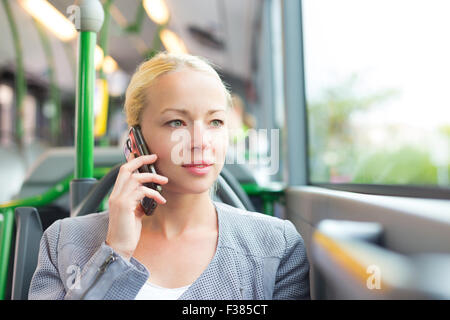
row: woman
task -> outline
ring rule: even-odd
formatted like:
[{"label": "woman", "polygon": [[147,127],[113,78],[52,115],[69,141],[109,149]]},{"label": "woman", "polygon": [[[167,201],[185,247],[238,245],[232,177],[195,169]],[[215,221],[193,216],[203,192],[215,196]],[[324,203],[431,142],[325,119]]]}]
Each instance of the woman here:
[{"label": "woman", "polygon": [[[131,155],[122,166],[110,196],[108,212],[59,220],[47,229],[41,241],[38,265],[31,283],[29,299],[281,299],[309,299],[309,267],[303,240],[291,222],[235,208],[225,204],[212,201],[209,192],[223,167],[228,139],[227,118],[231,103],[230,95],[217,73],[207,62],[195,56],[161,53],[140,65],[132,78],[126,93],[125,110],[129,126],[140,125],[144,139],[152,154],[135,158]],[[152,215],[145,215],[139,201],[145,197],[154,199],[158,204]],[[136,172],[144,164],[154,164],[157,174]],[[152,181],[162,186],[161,194],[142,185]]]}]

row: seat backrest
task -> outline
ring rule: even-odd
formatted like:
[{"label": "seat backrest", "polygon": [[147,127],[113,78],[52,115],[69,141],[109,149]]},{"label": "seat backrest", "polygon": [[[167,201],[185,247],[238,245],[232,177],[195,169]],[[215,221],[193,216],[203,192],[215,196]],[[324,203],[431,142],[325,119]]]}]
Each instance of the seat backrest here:
[{"label": "seat backrest", "polygon": [[[33,166],[29,169],[19,192],[14,198],[21,199],[41,194],[51,188],[74,172],[75,168],[76,151],[74,147],[63,147],[49,148],[34,162]],[[109,147],[99,146],[94,148],[93,166],[97,168],[102,167],[111,167],[124,160],[123,149],[120,147]],[[60,207],[67,211],[70,211],[70,198],[68,192],[52,202],[52,204]]]},{"label": "seat backrest", "polygon": [[225,203],[237,208],[244,209],[245,211],[246,207],[241,200],[222,176],[223,175],[219,175],[218,178],[217,183],[218,181],[218,187],[216,192],[218,197],[221,202]]},{"label": "seat backrest", "polygon": [[16,241],[14,259],[12,286],[12,292],[11,296],[12,300],[26,300],[28,297],[29,286],[36,267],[38,258],[40,241],[43,234],[42,224],[37,209],[30,207],[20,207],[15,209],[16,233]]},{"label": "seat backrest", "polygon": [[[245,209],[251,211],[255,211],[254,207],[250,200],[236,179],[224,168],[223,169],[218,178],[218,186],[216,194],[215,194],[213,199],[226,203],[235,207]],[[121,164],[117,164],[94,186],[84,200],[71,212],[71,216],[81,216],[95,212],[103,198],[105,197],[111,188],[113,186],[119,172]]]},{"label": "seat backrest", "polygon": [[239,183],[247,183],[256,184],[257,182],[254,173],[251,169],[247,164],[233,163],[225,163],[223,168],[226,170],[235,177]]},{"label": "seat backrest", "polygon": [[220,174],[220,177],[223,178],[224,182],[219,181],[219,187],[223,185],[225,189],[227,184],[231,190],[226,192],[230,194],[234,194],[238,197],[240,202],[244,205],[245,209],[249,211],[256,211],[255,207],[235,176],[235,175],[228,169],[232,167],[230,165],[227,167],[224,166]]}]

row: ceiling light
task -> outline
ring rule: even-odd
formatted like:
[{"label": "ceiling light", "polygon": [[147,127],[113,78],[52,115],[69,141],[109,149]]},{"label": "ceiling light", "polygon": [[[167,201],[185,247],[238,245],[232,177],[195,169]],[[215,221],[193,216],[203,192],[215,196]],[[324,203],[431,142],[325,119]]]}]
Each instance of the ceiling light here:
[{"label": "ceiling light", "polygon": [[169,10],[164,0],[144,0],[143,3],[144,8],[146,11],[151,20],[158,24],[163,25],[164,25],[168,22],[169,18]]},{"label": "ceiling light", "polygon": [[106,56],[103,61],[103,67],[102,65],[103,70],[106,74],[110,74],[114,72],[118,69],[118,65],[116,61],[110,56]]},{"label": "ceiling light", "polygon": [[43,25],[60,39],[63,41],[69,41],[75,38],[77,34],[74,24],[70,21],[58,10],[46,0],[20,0],[20,3],[22,6],[29,14]]},{"label": "ceiling light", "polygon": [[94,61],[95,69],[98,70],[101,68],[104,60],[104,53],[102,49],[102,48],[97,45],[96,45],[94,53]]},{"label": "ceiling light", "polygon": [[171,53],[188,53],[187,49],[184,43],[180,37],[178,35],[171,31],[167,29],[163,29],[160,33],[161,40],[165,48]]}]

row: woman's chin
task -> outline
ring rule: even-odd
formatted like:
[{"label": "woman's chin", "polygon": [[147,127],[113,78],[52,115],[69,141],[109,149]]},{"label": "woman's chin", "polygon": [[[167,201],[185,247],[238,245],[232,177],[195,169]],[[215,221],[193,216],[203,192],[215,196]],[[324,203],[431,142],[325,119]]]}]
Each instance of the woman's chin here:
[{"label": "woman's chin", "polygon": [[182,171],[173,171],[172,174],[168,175],[169,179],[169,183],[166,187],[167,191],[179,193],[190,194],[199,194],[203,193],[208,192],[213,185],[219,174],[215,169],[211,170],[205,173],[199,172],[192,172],[183,168]]},{"label": "woman's chin", "polygon": [[184,189],[186,193],[195,194],[199,194],[207,192],[209,192],[210,188],[212,187],[212,183],[192,183],[192,184],[185,186]]},{"label": "woman's chin", "polygon": [[209,181],[198,181],[194,182],[190,181],[190,183],[186,183],[186,181],[185,181],[175,184],[173,180],[171,188],[167,187],[166,190],[172,192],[186,194],[199,194],[207,192],[209,192],[210,188],[213,186],[213,182]]}]

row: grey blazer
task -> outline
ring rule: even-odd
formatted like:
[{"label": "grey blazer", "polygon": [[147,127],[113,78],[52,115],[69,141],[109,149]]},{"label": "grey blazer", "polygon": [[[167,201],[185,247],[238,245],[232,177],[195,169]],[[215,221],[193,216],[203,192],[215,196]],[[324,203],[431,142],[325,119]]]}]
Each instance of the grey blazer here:
[{"label": "grey blazer", "polygon": [[[235,208],[226,204],[214,202],[218,217],[219,234],[216,251],[210,263],[199,277],[179,299],[214,299],[218,300],[259,299],[309,299],[309,265],[303,240],[293,224],[289,221]],[[146,267],[132,257],[130,261],[124,259],[105,243],[108,226],[108,211],[80,217],[68,218],[56,221],[45,232],[41,240],[38,263],[30,285],[29,299],[133,299],[147,280],[150,274]]]}]

